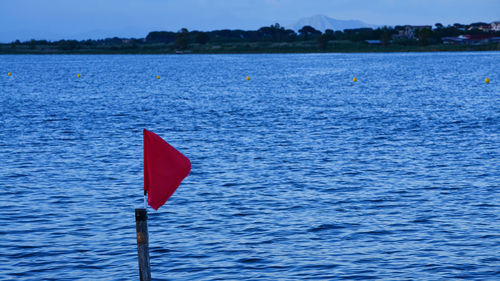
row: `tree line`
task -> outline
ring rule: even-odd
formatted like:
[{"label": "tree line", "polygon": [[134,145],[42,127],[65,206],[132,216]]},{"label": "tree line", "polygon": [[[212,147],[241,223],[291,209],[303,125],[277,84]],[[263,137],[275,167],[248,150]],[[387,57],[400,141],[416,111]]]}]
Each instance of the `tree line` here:
[{"label": "tree line", "polygon": [[393,27],[387,26],[376,28],[368,28],[346,29],[342,31],[328,29],[323,32],[310,26],[304,26],[296,32],[291,29],[286,29],[278,23],[255,30],[224,29],[205,32],[201,31],[188,31],[185,27],[176,32],[166,31],[152,31],[144,38],[120,38],[116,37],[99,40],[61,40],[57,41],[37,40],[32,40],[21,42],[17,40],[11,43],[12,47],[20,45],[34,49],[38,45],[54,46],[59,49],[68,51],[86,48],[95,48],[101,46],[115,48],[119,46],[133,49],[143,45],[154,44],[171,44],[174,49],[179,50],[188,49],[190,44],[198,44],[203,45],[209,43],[216,44],[241,42],[245,43],[258,42],[291,42],[316,40],[320,49],[325,49],[329,41],[336,40],[342,40],[354,42],[363,42],[369,40],[379,40],[382,45],[394,44],[407,45],[427,45],[440,43],[442,37],[452,37],[466,34],[475,35],[489,35],[500,36],[500,32],[489,31],[478,28],[490,24],[479,22],[467,25],[457,24],[445,26],[437,22],[433,27],[418,29],[414,37],[397,37],[408,27],[399,25]]},{"label": "tree line", "polygon": [[296,32],[290,29],[286,29],[277,23],[268,27],[263,27],[255,31],[233,30],[228,29],[211,31],[207,32],[195,31],[190,32],[184,28],[178,32],[158,31],[150,32],[145,39],[146,42],[166,43],[173,43],[179,49],[186,49],[189,43],[205,44],[209,42],[216,43],[239,42],[287,42],[317,40],[320,48],[325,48],[329,41],[334,40],[345,40],[353,42],[363,42],[369,40],[380,40],[381,44],[385,44],[394,43],[404,45],[418,44],[423,45],[436,44],[440,43],[442,37],[452,37],[466,34],[475,35],[495,35],[500,36],[500,32],[493,32],[482,30],[476,27],[490,25],[486,23],[479,22],[468,25],[457,24],[445,26],[440,23],[436,23],[434,28],[424,28],[417,31],[414,38],[399,38],[395,39],[394,35],[400,34],[407,26],[397,26],[391,27],[387,26],[376,28],[368,28],[346,29],[344,31],[327,29],[323,32],[310,26],[304,26]]}]

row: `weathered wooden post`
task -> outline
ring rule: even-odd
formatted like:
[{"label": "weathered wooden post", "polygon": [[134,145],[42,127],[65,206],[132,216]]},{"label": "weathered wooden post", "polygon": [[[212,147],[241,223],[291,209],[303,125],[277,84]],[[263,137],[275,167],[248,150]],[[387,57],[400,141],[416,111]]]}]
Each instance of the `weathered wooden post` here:
[{"label": "weathered wooden post", "polygon": [[149,256],[149,240],[147,222],[147,212],[145,208],[143,209],[135,209],[136,224],[137,240],[138,254],[139,272],[141,281],[151,281],[150,263]]}]

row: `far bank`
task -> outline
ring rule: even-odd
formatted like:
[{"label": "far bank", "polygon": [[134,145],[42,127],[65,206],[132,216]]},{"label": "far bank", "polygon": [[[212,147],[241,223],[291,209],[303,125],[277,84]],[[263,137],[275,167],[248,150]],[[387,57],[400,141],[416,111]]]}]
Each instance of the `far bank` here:
[{"label": "far bank", "polygon": [[26,44],[20,45],[12,44],[0,44],[0,54],[229,54],[234,54],[297,53],[367,53],[390,52],[431,52],[454,51],[496,51],[500,50],[500,43],[494,43],[479,45],[468,45],[436,44],[423,46],[417,45],[411,45],[391,44],[386,46],[379,44],[371,44],[364,42],[352,42],[344,40],[329,41],[325,46],[319,46],[315,40],[310,41],[288,42],[255,42],[245,43],[235,42],[211,44],[200,44],[194,43],[182,50],[176,49],[173,43],[139,44],[123,43],[123,42],[107,45],[94,46],[82,44],[76,44],[72,46],[64,45],[59,44],[55,45],[48,42],[43,44]]}]

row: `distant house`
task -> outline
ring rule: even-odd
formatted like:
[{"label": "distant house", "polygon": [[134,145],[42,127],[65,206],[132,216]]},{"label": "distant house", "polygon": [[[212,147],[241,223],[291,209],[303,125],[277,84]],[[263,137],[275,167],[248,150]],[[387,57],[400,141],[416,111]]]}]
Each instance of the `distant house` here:
[{"label": "distant house", "polygon": [[464,44],[464,39],[459,37],[442,37],[441,39],[443,44],[452,45],[459,45]]},{"label": "distant house", "polygon": [[494,42],[494,37],[491,35],[463,35],[464,39],[465,37],[465,42],[470,45],[478,45]]},{"label": "distant house", "polygon": [[495,37],[491,35],[461,35],[457,37],[442,37],[441,39],[444,45],[445,44],[466,45],[479,45],[486,44],[492,42],[500,42],[500,37]]},{"label": "distant house", "polygon": [[484,32],[488,32],[491,31],[491,25],[481,25],[483,26],[479,26],[478,29],[484,31]]},{"label": "distant house", "polygon": [[428,25],[417,26],[407,25],[406,25],[403,30],[400,30],[399,33],[393,36],[393,39],[417,39],[418,30],[419,31],[420,31],[424,29],[432,29],[432,26]]},{"label": "distant house", "polygon": [[469,31],[474,30],[480,30],[486,32],[488,32],[492,30],[491,25],[473,25],[468,28]]},{"label": "distant house", "polygon": [[500,31],[500,21],[495,21],[497,22],[492,22],[491,25],[491,30],[494,31]]}]

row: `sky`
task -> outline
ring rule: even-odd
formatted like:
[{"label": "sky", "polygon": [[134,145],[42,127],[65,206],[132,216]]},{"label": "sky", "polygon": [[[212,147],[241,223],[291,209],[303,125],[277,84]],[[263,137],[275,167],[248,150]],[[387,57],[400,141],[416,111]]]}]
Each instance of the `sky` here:
[{"label": "sky", "polygon": [[0,0],[0,42],[11,42],[15,40],[44,39],[52,40],[67,39],[96,39],[114,36],[144,38],[149,31],[158,30],[177,31],[184,27],[190,30],[239,29],[256,29],[276,23],[288,27],[301,18],[321,14],[337,19],[347,20],[353,19],[376,25],[397,25],[412,24],[417,25],[441,23],[445,24],[500,21],[500,0],[245,0],[79,0]]}]

